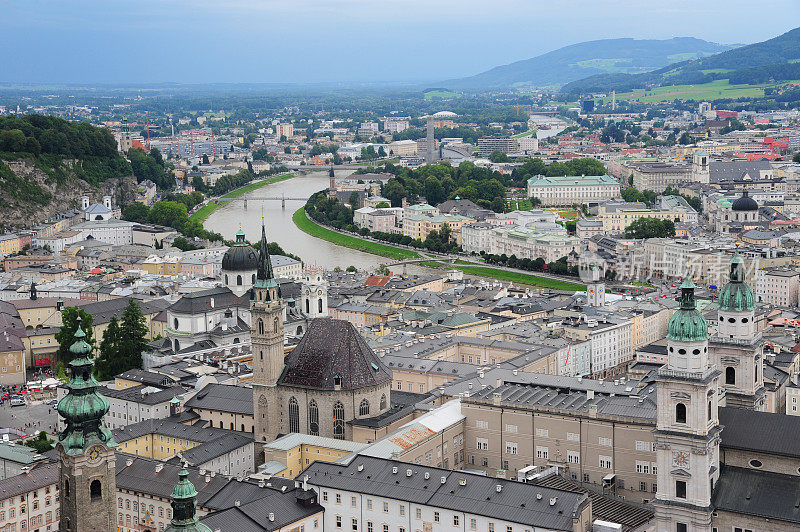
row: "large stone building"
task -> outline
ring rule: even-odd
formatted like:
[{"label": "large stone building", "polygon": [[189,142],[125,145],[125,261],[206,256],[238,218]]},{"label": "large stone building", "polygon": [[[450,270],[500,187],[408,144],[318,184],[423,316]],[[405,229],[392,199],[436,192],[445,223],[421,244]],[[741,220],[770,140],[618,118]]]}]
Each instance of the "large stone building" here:
[{"label": "large stone building", "polygon": [[597,204],[620,197],[621,191],[619,181],[608,175],[600,176],[587,176],[575,177],[571,176],[547,177],[539,175],[529,179],[527,185],[528,197],[535,197],[540,200],[542,206],[561,206],[577,204]]},{"label": "large stone building", "polygon": [[272,268],[263,225],[256,280],[251,297],[251,338],[253,353],[253,390],[255,434],[256,441],[272,441],[279,434],[298,432],[350,440],[351,427],[347,424],[350,420],[375,416],[388,411],[392,375],[350,323],[328,318],[319,318],[312,321],[302,340],[284,360],[283,322],[280,318],[285,303]]}]

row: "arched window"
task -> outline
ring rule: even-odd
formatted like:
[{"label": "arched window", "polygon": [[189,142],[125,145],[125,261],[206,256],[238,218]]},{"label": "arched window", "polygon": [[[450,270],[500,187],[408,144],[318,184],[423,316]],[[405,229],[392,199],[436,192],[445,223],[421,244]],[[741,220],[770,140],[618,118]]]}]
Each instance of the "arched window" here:
[{"label": "arched window", "polygon": [[363,399],[360,404],[359,411],[359,415],[362,416],[367,416],[369,415],[370,405],[368,400],[367,399]]},{"label": "arched window", "polygon": [[252,274],[251,277],[251,284],[255,284],[256,276],[256,274]]},{"label": "arched window", "polygon": [[675,409],[675,419],[676,423],[687,423],[687,412],[686,405],[682,403],[677,403]]},{"label": "arched window", "polygon": [[380,410],[382,411],[386,410],[387,406],[387,399],[385,394],[384,393],[381,397],[380,402]]},{"label": "arched window", "polygon": [[273,321],[273,332],[276,333],[278,332],[279,328],[279,321],[278,317],[275,317]]},{"label": "arched window", "polygon": [[736,377],[735,368],[728,366],[730,367],[726,367],[725,374],[725,384],[734,385],[736,384]]},{"label": "arched window", "polygon": [[227,285],[229,284],[229,278],[227,274],[225,274],[224,278],[226,286]]},{"label": "arched window", "polygon": [[64,490],[64,495],[65,497],[69,497],[70,495],[70,486],[69,479],[65,479]]},{"label": "arched window", "polygon": [[309,314],[310,312],[310,299],[308,298],[307,297],[305,301],[306,305],[306,314]]},{"label": "arched window", "polygon": [[708,413],[707,411],[708,416],[708,420],[711,421],[712,419],[712,402],[710,401],[708,401]]},{"label": "arched window", "polygon": [[334,404],[333,411],[333,434],[334,438],[339,439],[344,439],[344,409],[343,405],[339,400]]},{"label": "arched window", "polygon": [[298,326],[296,330],[296,335],[301,335],[303,331],[302,326]]},{"label": "arched window", "polygon": [[319,436],[319,413],[317,403],[312,399],[309,404],[308,408],[309,424],[309,431],[311,435]]},{"label": "arched window", "polygon": [[100,479],[94,479],[90,484],[90,498],[93,500],[102,498],[102,488]]},{"label": "arched window", "polygon": [[754,382],[757,383],[758,383],[759,375],[758,365],[756,364],[754,368]]},{"label": "arched window", "polygon": [[175,318],[174,319],[174,329],[177,330],[179,329],[179,321],[177,317]]},{"label": "arched window", "polygon": [[259,318],[258,321],[258,333],[261,335],[265,334],[264,333],[264,324],[263,319]]},{"label": "arched window", "polygon": [[319,298],[318,301],[318,313],[321,314],[322,314],[323,310],[323,303],[321,298]]},{"label": "arched window", "polygon": [[180,346],[179,341],[180,340],[176,339],[174,341],[174,349],[176,353],[180,350]]},{"label": "arched window", "polygon": [[291,397],[289,401],[289,433],[300,433],[299,410],[299,406],[298,402],[295,397]]},{"label": "arched window", "polygon": [[241,275],[237,275],[237,286],[241,286],[243,284],[243,280]]}]

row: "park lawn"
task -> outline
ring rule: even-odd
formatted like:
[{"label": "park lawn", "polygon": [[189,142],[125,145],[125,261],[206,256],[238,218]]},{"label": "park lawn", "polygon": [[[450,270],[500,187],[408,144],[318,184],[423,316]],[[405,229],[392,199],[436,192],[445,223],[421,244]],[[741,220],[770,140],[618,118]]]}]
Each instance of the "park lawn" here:
[{"label": "park lawn", "polygon": [[421,258],[417,252],[384,244],[364,240],[348,235],[344,235],[319,225],[312,220],[308,218],[303,206],[293,214],[293,221],[298,228],[310,235],[333,243],[341,246],[393,259],[412,259]]},{"label": "park lawn", "polygon": [[586,287],[584,285],[531,275],[485,267],[477,266],[464,266],[456,265],[455,268],[462,271],[467,274],[493,278],[521,284],[568,291],[585,291]]},{"label": "park lawn", "polygon": [[532,129],[534,130],[529,130],[518,134],[512,135],[511,139],[512,138],[517,139],[522,138],[528,136],[535,136],[538,131],[537,129]]},{"label": "park lawn", "polygon": [[224,203],[224,198],[237,198],[245,194],[258,189],[266,185],[290,179],[295,175],[291,173],[287,173],[265,179],[264,180],[254,181],[227,193],[220,198],[217,202],[210,202],[199,209],[189,217],[190,220],[202,223],[216,210]]},{"label": "park lawn", "polygon": [[432,268],[438,268],[444,266],[444,264],[440,262],[436,261],[424,261],[417,264],[420,266]]},{"label": "park lawn", "polygon": [[509,208],[510,212],[518,210],[525,211],[530,211],[533,207],[529,199],[519,200],[513,199],[509,201]]}]

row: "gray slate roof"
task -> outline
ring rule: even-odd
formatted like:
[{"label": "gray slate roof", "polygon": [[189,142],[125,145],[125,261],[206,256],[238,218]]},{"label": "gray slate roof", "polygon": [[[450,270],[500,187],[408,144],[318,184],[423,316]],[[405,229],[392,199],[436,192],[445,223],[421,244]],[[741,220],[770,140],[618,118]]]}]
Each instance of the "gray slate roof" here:
[{"label": "gray slate roof", "polygon": [[210,383],[205,386],[194,396],[186,402],[185,407],[210,410],[252,416],[254,412],[252,388]]},{"label": "gray slate roof", "polygon": [[[469,513],[513,522],[528,526],[567,531],[573,531],[573,516],[589,503],[588,495],[578,493],[444,469],[423,466],[384,459],[361,456],[345,464],[316,462],[307,468],[298,478],[309,475],[309,484],[323,488],[338,489],[432,506],[452,511]],[[464,486],[460,485],[461,478],[466,481]],[[501,493],[496,491],[496,486],[501,486]],[[550,505],[551,498],[556,498],[554,504]],[[393,467],[397,467],[397,473],[392,472]],[[429,478],[425,480],[425,473],[429,473]],[[413,473],[407,477],[408,469]]]},{"label": "gray slate roof", "polygon": [[[181,468],[181,464],[173,464],[118,452],[116,464],[116,482],[117,488],[164,498],[170,499],[172,491],[178,480],[178,473]],[[206,501],[228,484],[229,478],[220,474],[216,474],[212,477],[210,472],[206,475],[201,475],[198,468],[190,466],[188,469],[189,473],[189,479],[198,491],[197,505],[205,507]],[[159,463],[162,468],[160,472],[155,472]],[[131,465],[127,465],[130,459]]]},{"label": "gray slate roof", "polygon": [[[800,523],[800,509],[797,505],[797,499],[800,492],[800,477],[752,469],[735,467],[723,465],[713,494],[712,505],[717,509],[750,516],[756,516],[768,519]],[[793,417],[777,414],[783,417]]]},{"label": "gray slate roof", "polygon": [[60,469],[60,464],[56,462],[49,462],[40,464],[32,468],[30,472],[13,476],[0,481],[0,500],[2,500],[42,488],[58,482]]},{"label": "gray slate roof", "polygon": [[721,445],[730,449],[748,450],[797,458],[800,457],[800,417],[775,413],[759,412],[743,409],[727,407],[719,407],[719,423],[724,426]]},{"label": "gray slate roof", "polygon": [[341,379],[341,390],[351,390],[391,382],[392,378],[391,372],[375,354],[350,322],[328,318],[318,318],[313,320],[303,338],[297,346],[285,359],[285,367],[279,379],[279,384],[307,388],[334,390],[335,378]]}]

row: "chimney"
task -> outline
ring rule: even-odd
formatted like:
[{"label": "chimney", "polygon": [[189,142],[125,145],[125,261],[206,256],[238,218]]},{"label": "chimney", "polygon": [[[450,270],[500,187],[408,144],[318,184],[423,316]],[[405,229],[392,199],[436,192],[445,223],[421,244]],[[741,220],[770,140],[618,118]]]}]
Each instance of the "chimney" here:
[{"label": "chimney", "polygon": [[275,514],[272,512],[270,512],[268,516],[268,518],[270,522],[274,522],[275,518]]},{"label": "chimney", "polygon": [[236,507],[239,507],[241,504],[241,502],[238,498],[234,503]]},{"label": "chimney", "polygon": [[498,392],[494,392],[493,395],[493,404],[497,405],[501,404],[502,400],[502,394]]},{"label": "chimney", "polygon": [[496,486],[496,492],[499,493],[502,491],[502,485],[498,484]]},{"label": "chimney", "polygon": [[163,469],[164,465],[163,463],[158,463],[155,468],[155,472],[156,474],[160,473]]},{"label": "chimney", "polygon": [[263,479],[259,480],[258,485],[259,488],[264,488],[265,486],[265,481],[266,480]]},{"label": "chimney", "polygon": [[309,475],[305,474],[303,478],[303,482],[302,487],[303,491],[307,491],[308,489],[307,482],[309,478]]},{"label": "chimney", "polygon": [[587,400],[591,400],[594,399],[594,390],[587,390]]}]

